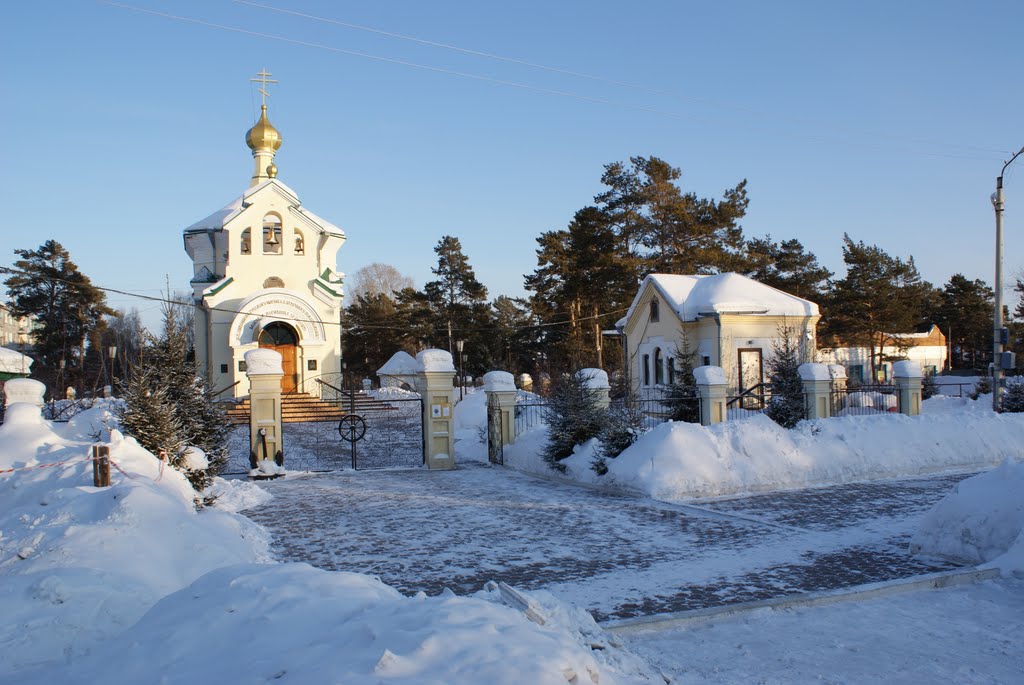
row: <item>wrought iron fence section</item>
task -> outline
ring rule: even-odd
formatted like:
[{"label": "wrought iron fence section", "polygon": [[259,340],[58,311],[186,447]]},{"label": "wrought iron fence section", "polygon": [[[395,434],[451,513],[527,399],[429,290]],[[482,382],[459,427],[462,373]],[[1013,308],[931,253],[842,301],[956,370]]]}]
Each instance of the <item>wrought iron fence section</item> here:
[{"label": "wrought iron fence section", "polygon": [[59,423],[68,422],[77,414],[93,407],[95,402],[95,398],[84,398],[75,400],[52,400],[44,404],[42,411],[42,415],[44,419]]},{"label": "wrought iron fence section", "polygon": [[842,389],[833,389],[831,393],[831,413],[833,417],[854,416],[872,416],[900,412],[900,401],[896,386],[890,385],[862,385],[857,387]]}]

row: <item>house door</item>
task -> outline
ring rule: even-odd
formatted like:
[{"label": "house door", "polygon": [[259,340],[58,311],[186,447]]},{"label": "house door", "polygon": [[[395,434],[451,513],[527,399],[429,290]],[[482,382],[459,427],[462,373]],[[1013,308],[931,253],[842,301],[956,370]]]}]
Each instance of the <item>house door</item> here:
[{"label": "house door", "polygon": [[296,393],[299,383],[297,361],[298,357],[297,348],[298,339],[294,329],[286,323],[274,322],[261,331],[258,342],[260,348],[271,349],[281,354],[283,374],[281,384],[283,393]]},{"label": "house door", "polygon": [[[739,390],[741,395],[762,383],[763,375],[762,352],[760,348],[738,349],[739,379]],[[760,400],[763,393],[759,390],[753,392],[758,396],[742,402],[744,408],[754,408],[750,405],[760,404]]]}]

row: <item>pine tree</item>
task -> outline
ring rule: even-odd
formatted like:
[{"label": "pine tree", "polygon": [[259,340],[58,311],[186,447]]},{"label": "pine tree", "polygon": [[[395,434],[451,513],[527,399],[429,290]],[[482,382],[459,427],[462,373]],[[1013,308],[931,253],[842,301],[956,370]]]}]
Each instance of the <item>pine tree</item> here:
[{"label": "pine tree", "polygon": [[[992,326],[994,307],[994,291],[981,279],[969,280],[961,274],[954,274],[939,293],[933,309],[929,314],[931,319],[944,331],[953,336],[951,341],[958,368],[983,368],[992,353]],[[951,368],[955,360],[950,360]]]},{"label": "pine tree", "polygon": [[757,281],[796,296],[815,302],[821,302],[833,273],[820,265],[814,253],[806,252],[799,240],[793,239],[774,243],[770,235],[762,238],[748,240],[744,247],[744,265],[741,272]]},{"label": "pine tree", "polygon": [[771,397],[765,412],[773,421],[786,428],[794,428],[806,415],[805,401],[803,390],[803,383],[798,370],[800,365],[798,340],[794,330],[782,327],[779,331],[779,337],[772,342],[773,353],[767,364]]},{"label": "pine tree", "polygon": [[993,391],[992,380],[990,376],[981,376],[975,385],[974,389],[969,395],[972,400],[978,400],[982,395],[991,394]]},{"label": "pine tree", "polygon": [[123,403],[119,418],[121,427],[125,434],[135,438],[141,446],[156,455],[165,452],[171,465],[183,470],[181,451],[184,446],[183,429],[181,418],[177,410],[171,402],[166,388],[157,381],[155,367],[140,365],[125,385],[122,397]]},{"label": "pine tree", "polygon": [[922,281],[911,256],[907,261],[892,257],[876,246],[867,246],[863,242],[855,243],[844,233],[843,257],[848,271],[842,280],[834,282],[826,303],[825,332],[839,339],[845,344],[868,347],[870,352],[871,378],[875,378],[878,365],[883,361],[881,350],[886,347],[901,347],[900,334],[912,333],[924,318],[923,301],[930,286]]},{"label": "pine tree", "polygon": [[645,415],[628,402],[624,402],[615,405],[607,412],[600,432],[598,436],[601,444],[593,459],[591,468],[600,475],[607,474],[607,460],[615,458],[636,441],[642,432],[646,419]]},{"label": "pine tree", "polygon": [[1008,384],[1002,395],[1002,404],[1001,411],[1009,413],[1024,413],[1024,381],[1018,379],[1018,382]]},{"label": "pine tree", "polygon": [[10,275],[4,282],[8,289],[11,312],[16,317],[28,316],[33,319],[34,356],[37,362],[33,369],[34,376],[41,373],[44,380],[53,386],[62,359],[65,363],[65,380],[78,378],[79,382],[83,381],[82,372],[86,341],[89,331],[101,321],[102,317],[114,313],[105,304],[105,294],[93,285],[71,260],[68,252],[58,241],[48,240],[36,250],[19,249],[14,252],[21,257],[13,266],[0,269],[0,273]]},{"label": "pine tree", "polygon": [[925,400],[933,397],[938,394],[938,387],[935,378],[935,374],[931,372],[926,372],[922,381],[922,399]]},{"label": "pine tree", "polygon": [[688,335],[683,331],[679,344],[674,351],[672,363],[676,366],[674,382],[667,386],[665,396],[662,403],[670,410],[670,420],[694,423],[700,423],[700,398],[694,374],[694,362],[695,354],[690,345]]},{"label": "pine tree", "polygon": [[486,304],[487,288],[478,281],[458,238],[451,236],[443,236],[434,250],[438,257],[438,266],[431,271],[438,279],[425,284],[424,291],[425,297],[435,315],[435,329],[445,331],[446,343],[443,347],[454,353],[454,340],[465,331],[472,329],[471,321],[474,305]]},{"label": "pine tree", "polygon": [[552,469],[565,472],[566,468],[561,462],[572,454],[575,446],[599,435],[608,413],[598,405],[598,393],[589,387],[588,380],[580,371],[564,376],[564,377],[553,385],[545,411],[549,432],[543,455],[545,461]]}]

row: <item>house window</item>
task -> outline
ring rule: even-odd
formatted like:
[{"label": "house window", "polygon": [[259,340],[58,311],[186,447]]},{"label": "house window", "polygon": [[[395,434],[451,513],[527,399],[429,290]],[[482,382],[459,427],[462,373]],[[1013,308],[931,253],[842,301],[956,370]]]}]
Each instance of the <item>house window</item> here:
[{"label": "house window", "polygon": [[228,364],[221,364],[220,367],[220,373],[224,374],[228,373]]},{"label": "house window", "polygon": [[659,303],[657,299],[654,299],[649,302],[650,314],[649,319],[651,322],[655,322],[659,321]]},{"label": "house window", "polygon": [[263,254],[282,254],[282,240],[281,219],[275,215],[269,214],[264,217],[263,224]]},{"label": "house window", "polygon": [[656,348],[654,355],[654,372],[655,384],[659,385],[664,383],[664,370],[663,366],[662,353],[660,348]]},{"label": "house window", "polygon": [[650,386],[650,356],[646,354],[642,356],[642,368],[643,386]]},{"label": "house window", "polygon": [[675,367],[675,361],[674,357],[670,357],[667,359],[668,383],[671,385],[675,383],[676,368]]},{"label": "house window", "polygon": [[864,377],[864,369],[863,365],[851,365],[848,369],[848,375],[849,379],[858,383],[863,383]]},{"label": "house window", "polygon": [[706,366],[710,366],[711,364],[711,360],[710,356],[702,356],[702,365]]}]

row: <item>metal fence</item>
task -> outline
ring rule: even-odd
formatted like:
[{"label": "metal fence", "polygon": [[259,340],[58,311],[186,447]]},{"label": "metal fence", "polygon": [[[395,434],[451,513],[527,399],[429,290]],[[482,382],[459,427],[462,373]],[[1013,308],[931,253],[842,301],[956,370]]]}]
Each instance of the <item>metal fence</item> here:
[{"label": "metal fence", "polygon": [[[647,391],[641,396],[624,397],[611,400],[609,411],[630,414],[629,420],[649,429],[661,423],[671,420],[687,421],[697,423],[701,422],[701,408],[699,396],[695,387],[689,397],[684,394],[671,396],[659,390]],[[550,405],[546,399],[538,397],[517,398],[514,415],[515,421],[515,435],[520,435],[538,426],[547,424],[550,412]]]},{"label": "metal fence", "polygon": [[831,392],[831,415],[836,417],[851,416],[869,416],[901,412],[900,396],[895,385],[862,385],[853,388],[835,389]]}]

